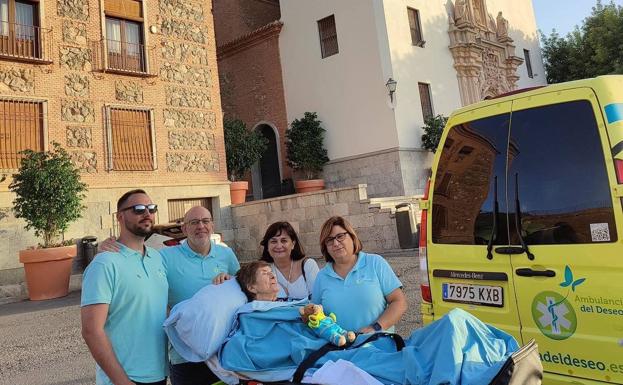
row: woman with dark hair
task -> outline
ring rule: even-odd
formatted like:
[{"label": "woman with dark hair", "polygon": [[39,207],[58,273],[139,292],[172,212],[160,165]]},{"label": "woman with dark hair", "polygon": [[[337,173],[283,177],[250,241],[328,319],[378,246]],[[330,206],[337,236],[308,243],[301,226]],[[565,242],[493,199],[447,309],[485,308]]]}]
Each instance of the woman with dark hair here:
[{"label": "woman with dark hair", "polygon": [[335,313],[341,326],[347,330],[357,330],[363,333],[392,329],[407,309],[407,301],[402,289],[402,284],[385,259],[378,255],[363,252],[361,242],[350,223],[342,217],[335,216],[328,219],[321,228],[320,241],[321,251],[328,264],[318,273],[312,296],[312,302],[321,304],[327,312]]},{"label": "woman with dark hair", "polygon": [[301,244],[299,241],[297,233],[289,222],[282,221],[271,224],[266,231],[264,236],[260,244],[264,248],[260,260],[270,263],[276,276],[277,281],[283,290],[280,294],[280,298],[291,300],[307,299],[310,295],[319,269],[317,263],[312,258],[306,258]]}]

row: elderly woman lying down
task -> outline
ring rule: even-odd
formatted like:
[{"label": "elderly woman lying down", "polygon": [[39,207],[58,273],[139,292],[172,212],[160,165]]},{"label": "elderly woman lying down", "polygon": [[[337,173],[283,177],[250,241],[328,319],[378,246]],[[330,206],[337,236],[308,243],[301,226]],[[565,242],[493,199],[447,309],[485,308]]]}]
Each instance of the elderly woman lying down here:
[{"label": "elderly woman lying down", "polygon": [[[301,362],[309,355],[325,345],[326,341],[301,320],[299,309],[308,302],[275,302],[279,287],[269,266],[260,260],[242,267],[237,275],[237,281],[250,302],[241,306],[232,317],[231,310],[241,302],[240,293],[224,298],[213,292],[201,302],[193,302],[194,298],[175,307],[165,325],[172,344],[183,357],[191,361],[207,360],[214,353],[218,353],[218,361],[223,368],[240,376],[265,381],[281,381],[290,379]],[[360,335],[349,349],[330,351],[318,359],[314,366],[307,371],[308,375],[328,361],[347,360],[385,384],[462,384],[485,385],[499,377],[505,362],[519,348],[513,337],[500,330],[486,325],[463,310],[455,310],[425,328],[417,330],[405,341],[405,347],[398,352],[392,338],[380,338],[372,342],[361,344],[370,335]],[[232,330],[219,348],[225,333],[219,331],[218,312],[223,319],[233,320]],[[539,384],[540,369],[533,370],[533,380],[523,379],[521,384]],[[209,313],[198,311],[214,301],[218,302]],[[233,281],[227,285],[235,291]]]}]

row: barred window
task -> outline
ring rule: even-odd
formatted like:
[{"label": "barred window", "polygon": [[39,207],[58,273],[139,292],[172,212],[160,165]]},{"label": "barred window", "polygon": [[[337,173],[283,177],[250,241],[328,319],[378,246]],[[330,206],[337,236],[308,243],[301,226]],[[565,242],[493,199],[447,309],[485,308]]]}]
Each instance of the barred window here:
[{"label": "barred window", "polygon": [[425,43],[423,39],[420,18],[419,10],[408,7],[407,6],[409,24],[410,28],[411,37],[412,45],[423,47]]},{"label": "barred window", "polygon": [[526,49],[523,50],[524,54],[525,62],[528,76],[529,78],[533,78],[534,76],[531,62],[530,51]]},{"label": "barred window", "polygon": [[44,113],[43,102],[14,99],[0,99],[0,169],[5,170],[13,170],[19,168],[23,156],[20,152],[27,149],[38,151],[44,151]]},{"label": "barred window", "polygon": [[425,83],[418,83],[420,97],[423,117],[425,120],[434,116],[432,101],[430,89],[430,85]]},{"label": "barred window", "polygon": [[153,118],[153,111],[149,109],[116,107],[107,107],[106,111],[108,142],[108,154],[109,160],[108,164],[109,170],[124,171],[147,171],[155,169],[155,162]]},{"label": "barred window", "polygon": [[339,52],[336,28],[334,14],[318,21],[318,26],[320,39],[321,53],[321,57],[324,58],[331,56]]}]

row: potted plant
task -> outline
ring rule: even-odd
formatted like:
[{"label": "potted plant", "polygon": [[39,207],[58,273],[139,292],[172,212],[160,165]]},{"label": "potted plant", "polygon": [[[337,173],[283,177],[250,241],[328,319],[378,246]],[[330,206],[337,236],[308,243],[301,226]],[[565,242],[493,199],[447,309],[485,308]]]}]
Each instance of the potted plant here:
[{"label": "potted plant", "polygon": [[246,126],[243,121],[236,119],[234,120],[224,119],[224,136],[227,168],[229,180],[231,181],[230,187],[231,201],[232,204],[244,203],[246,199],[246,193],[248,189],[248,182],[241,180],[254,164],[259,161],[267,146],[267,141],[259,132],[247,130]]},{"label": "potted plant", "polygon": [[320,190],[324,189],[324,179],[317,179],[324,166],[329,160],[327,155],[327,151],[324,147],[323,140],[325,130],[321,126],[321,121],[319,121],[315,112],[305,112],[303,118],[294,120],[286,133],[287,159],[288,164],[293,170],[298,171],[303,175],[305,179],[295,181],[295,189],[300,193]]},{"label": "potted plant", "polygon": [[436,115],[438,116],[429,117],[425,119],[425,124],[423,127],[424,133],[421,138],[423,148],[435,153],[439,143],[445,126],[447,122],[448,118],[442,115]]},{"label": "potted plant", "polygon": [[30,300],[40,300],[65,296],[68,292],[72,261],[76,253],[76,244],[66,246],[74,242],[64,242],[60,240],[70,223],[80,218],[83,208],[82,202],[85,197],[86,185],[80,179],[79,171],[72,162],[68,153],[57,143],[53,143],[53,151],[37,151],[27,150],[20,152],[24,156],[9,188],[17,196],[13,202],[15,217],[26,220],[26,230],[33,229],[36,236],[44,238],[39,247],[20,251],[19,257],[24,266]]}]

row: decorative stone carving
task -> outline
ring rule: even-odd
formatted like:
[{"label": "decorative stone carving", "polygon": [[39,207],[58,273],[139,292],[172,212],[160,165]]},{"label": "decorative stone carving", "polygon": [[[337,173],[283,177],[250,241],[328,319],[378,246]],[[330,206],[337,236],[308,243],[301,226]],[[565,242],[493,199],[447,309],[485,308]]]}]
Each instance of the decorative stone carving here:
[{"label": "decorative stone carving", "polygon": [[180,62],[192,64],[208,65],[208,55],[205,47],[176,41],[163,40],[161,43],[162,47],[161,50],[163,58],[170,61]]},{"label": "decorative stone carving", "polygon": [[204,25],[199,25],[171,19],[167,18],[163,18],[161,26],[162,34],[170,38],[185,40],[196,43],[205,44],[208,37],[207,27]]},{"label": "decorative stone carving", "polygon": [[78,152],[74,151],[70,153],[71,160],[74,164],[80,171],[80,172],[92,174],[97,173],[97,156],[95,152]]},{"label": "decorative stone carving", "polygon": [[204,22],[204,6],[200,3],[188,2],[181,0],[159,0],[159,6],[162,13],[180,19],[188,20],[200,23]]},{"label": "decorative stone carving", "polygon": [[61,67],[72,70],[91,71],[91,52],[88,48],[66,47],[60,47],[59,51],[60,53],[60,61]]},{"label": "decorative stone carving", "polygon": [[68,126],[66,129],[67,146],[75,148],[92,148],[92,133],[90,127],[76,126]]},{"label": "decorative stone carving", "polygon": [[449,33],[450,37],[450,50],[453,56],[463,105],[474,103],[515,89],[518,80],[517,67],[524,61],[515,55],[515,47],[512,40],[508,35],[508,21],[499,12],[496,20],[487,11],[484,0],[455,0],[454,11],[450,17]]},{"label": "decorative stone carving", "polygon": [[89,80],[87,76],[83,76],[79,74],[73,73],[65,76],[65,93],[67,96],[80,97],[89,97]]},{"label": "decorative stone carving", "polygon": [[205,129],[214,130],[216,127],[216,118],[214,113],[210,112],[173,109],[164,109],[164,126],[168,128],[185,129]]},{"label": "decorative stone carving", "polygon": [[116,99],[121,101],[125,101],[139,103],[143,103],[143,88],[138,82],[130,81],[122,81],[120,80],[115,82]]},{"label": "decorative stone carving", "polygon": [[88,0],[57,0],[57,12],[59,16],[71,18],[84,21],[88,19],[89,15],[89,11]]},{"label": "decorative stone carving", "polygon": [[83,123],[93,123],[95,120],[95,110],[92,102],[88,101],[72,100],[62,100],[61,105],[61,119],[65,121]]},{"label": "decorative stone carving", "polygon": [[76,22],[69,20],[63,20],[63,25],[62,29],[63,41],[71,44],[82,45],[86,45],[87,39],[86,24],[80,22]]},{"label": "decorative stone carving", "polygon": [[177,64],[165,62],[161,65],[160,74],[161,78],[165,81],[174,82],[191,86],[204,87],[211,87],[211,73],[209,68],[198,68],[189,66],[185,64]]},{"label": "decorative stone carving", "polygon": [[166,88],[165,92],[166,96],[166,104],[170,106],[179,107],[202,108],[210,108],[211,105],[210,100],[210,94],[207,92],[200,89],[195,89],[171,86]]},{"label": "decorative stone carving", "polygon": [[218,172],[220,167],[219,164],[218,154],[214,153],[210,155],[203,153],[167,153],[167,170],[171,172]]},{"label": "decorative stone carving", "polygon": [[0,91],[8,90],[22,92],[32,92],[34,88],[34,74],[33,69],[29,68],[20,69],[18,68],[0,67]]},{"label": "decorative stone carving", "polygon": [[169,131],[169,148],[175,150],[205,150],[214,149],[214,134],[209,132],[201,131],[190,132],[186,131]]}]

